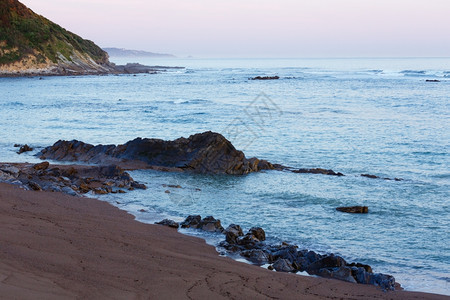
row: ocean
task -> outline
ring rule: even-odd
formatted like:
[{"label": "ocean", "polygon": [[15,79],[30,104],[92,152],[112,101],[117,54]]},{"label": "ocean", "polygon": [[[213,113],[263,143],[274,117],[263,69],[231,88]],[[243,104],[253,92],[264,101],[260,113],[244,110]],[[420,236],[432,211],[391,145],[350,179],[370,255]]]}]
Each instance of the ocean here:
[{"label": "ocean", "polygon": [[[150,65],[182,66],[187,68],[170,70],[157,74],[58,77],[0,78],[0,162],[37,162],[36,152],[60,139],[75,139],[94,144],[119,144],[138,137],[172,139],[210,130],[221,133],[246,155],[297,168],[325,168],[344,173],[344,177],[269,171],[240,176],[199,175],[141,170],[130,172],[133,178],[146,184],[147,190],[99,197],[134,214],[138,220],[151,223],[167,217],[179,221],[190,214],[211,215],[221,220],[224,227],[231,223],[241,224],[246,230],[253,226],[263,226],[270,242],[286,241],[317,252],[331,252],[341,255],[348,261],[357,261],[371,265],[374,271],[394,275],[406,290],[422,291],[450,295],[450,58],[334,59],[174,59],[164,60],[111,58],[116,63],[138,62]],[[364,205],[369,207],[369,215],[356,215],[336,212],[336,206]],[[181,230],[186,233],[202,236],[210,243],[215,244],[220,237],[212,234]],[[35,151],[18,155],[15,143],[34,145]],[[404,180],[400,181],[360,177],[364,173]],[[248,79],[257,76],[276,76],[281,79],[262,81]],[[183,188],[172,188],[167,185],[179,185]]]}]

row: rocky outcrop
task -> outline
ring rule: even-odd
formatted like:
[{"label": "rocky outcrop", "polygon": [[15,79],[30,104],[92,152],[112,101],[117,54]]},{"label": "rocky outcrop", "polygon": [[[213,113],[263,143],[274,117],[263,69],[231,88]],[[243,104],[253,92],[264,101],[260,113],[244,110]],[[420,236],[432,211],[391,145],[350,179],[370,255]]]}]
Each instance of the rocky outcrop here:
[{"label": "rocky outcrop", "polygon": [[[299,249],[298,246],[285,243],[278,245],[270,245],[265,242],[266,235],[263,229],[259,227],[252,227],[244,236],[241,226],[235,224],[231,224],[224,230],[216,230],[216,232],[220,232],[225,235],[225,240],[218,245],[229,253],[238,254],[256,265],[265,265],[269,264],[269,269],[281,272],[306,272],[312,275],[341,280],[353,283],[368,284],[379,286],[384,290],[394,290],[396,285],[394,276],[378,273],[374,273],[371,267],[367,265],[359,263],[349,263],[342,257],[332,253],[326,254],[321,254],[305,249]],[[213,222],[220,225],[220,220],[210,217],[202,219],[200,215],[192,215],[187,217],[185,221],[181,223],[181,227],[205,230],[205,228],[202,224],[206,219],[208,223]]]},{"label": "rocky outcrop", "polygon": [[27,189],[38,191],[42,190],[63,192],[72,195],[80,195],[90,192],[94,194],[122,193],[126,190],[141,189],[145,189],[146,186],[137,182],[126,172],[117,166],[59,166],[51,165],[47,162],[43,162],[35,165],[29,164],[0,164],[0,181],[15,184]]},{"label": "rocky outcrop", "polygon": [[196,173],[229,174],[245,174],[262,170],[268,170],[276,168],[270,163],[256,158],[247,159],[242,151],[237,150],[229,141],[220,134],[208,131],[203,133],[192,135],[188,138],[180,138],[173,141],[166,141],[158,139],[146,139],[138,138],[121,145],[90,145],[77,140],[69,141],[58,141],[53,145],[42,150],[38,155],[43,159],[49,159],[65,161],[77,161],[102,164],[109,163],[137,164],[142,168],[150,168],[155,167],[161,170],[191,171]]}]

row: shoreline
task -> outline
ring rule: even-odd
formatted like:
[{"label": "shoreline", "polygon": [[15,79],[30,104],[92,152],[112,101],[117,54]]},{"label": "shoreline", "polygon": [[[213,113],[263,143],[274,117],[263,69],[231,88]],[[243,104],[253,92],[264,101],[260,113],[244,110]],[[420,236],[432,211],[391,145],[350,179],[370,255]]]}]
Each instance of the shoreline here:
[{"label": "shoreline", "polygon": [[212,297],[219,298],[284,298],[325,299],[330,297],[368,299],[450,299],[443,295],[404,291],[394,291],[384,292],[374,286],[348,283],[336,280],[269,271],[260,267],[219,256],[214,247],[209,245],[202,239],[182,234],[171,228],[138,222],[131,214],[98,199],[83,197],[75,197],[56,192],[44,192],[26,191],[5,183],[0,183],[0,210],[3,233],[0,238],[0,290],[4,296],[20,298],[41,297],[52,299],[83,297],[91,298],[106,297],[117,298],[144,297],[192,299]]}]

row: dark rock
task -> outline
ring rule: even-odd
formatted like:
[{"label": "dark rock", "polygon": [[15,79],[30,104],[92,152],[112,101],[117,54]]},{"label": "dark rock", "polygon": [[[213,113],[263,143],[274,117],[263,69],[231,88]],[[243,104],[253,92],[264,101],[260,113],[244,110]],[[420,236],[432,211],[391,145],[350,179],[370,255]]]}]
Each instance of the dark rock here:
[{"label": "dark rock", "polygon": [[26,144],[22,146],[21,146],[18,152],[16,153],[21,154],[25,152],[33,151],[33,148],[29,146]]},{"label": "dark rock", "polygon": [[260,227],[252,227],[248,232],[247,234],[250,234],[257,238],[260,241],[264,241],[266,238],[265,231]]},{"label": "dark rock", "polygon": [[45,161],[44,162],[33,165],[35,166],[32,167],[36,170],[46,170],[49,166],[49,162]]},{"label": "dark rock", "polygon": [[375,175],[367,174],[361,174],[362,177],[365,177],[373,179],[379,179],[380,177]]},{"label": "dark rock", "polygon": [[176,222],[172,220],[168,219],[165,219],[159,222],[154,223],[156,224],[166,226],[173,228],[179,228],[179,223]]},{"label": "dark rock", "polygon": [[195,229],[199,227],[201,222],[201,216],[199,215],[189,215],[184,221],[180,223],[181,228],[193,228]]},{"label": "dark rock", "polygon": [[78,194],[70,187],[66,186],[61,189],[62,192],[72,196],[78,196]]},{"label": "dark rock", "polygon": [[378,176],[369,174],[361,174],[362,177],[365,177],[373,179],[377,179],[390,180],[400,181],[404,180],[400,178],[393,178],[395,179],[384,177],[386,178],[382,178]]},{"label": "dark rock", "polygon": [[21,144],[15,144],[12,146],[16,148],[21,147]]},{"label": "dark rock", "polygon": [[275,270],[279,272],[294,272],[295,270],[289,261],[281,258],[277,259],[273,265],[272,265]]},{"label": "dark rock", "polygon": [[371,266],[365,264],[357,263],[351,263],[346,265],[349,267],[353,267],[362,268],[367,272],[371,273],[373,272]]},{"label": "dark rock", "polygon": [[43,159],[50,159],[66,161],[80,161],[92,163],[116,163],[125,161],[129,163],[143,163],[156,168],[170,168],[180,170],[185,170],[200,173],[211,173],[244,174],[269,169],[274,169],[273,165],[266,161],[252,160],[247,159],[242,151],[236,150],[232,144],[220,134],[208,131],[200,134],[193,135],[188,138],[180,138],[173,141],[165,141],[157,139],[144,139],[138,138],[123,145],[99,145],[95,146],[78,141],[58,141],[53,145],[42,150],[38,155]]},{"label": "dark rock", "polygon": [[440,80],[434,79],[427,79],[426,82],[440,82]]},{"label": "dark rock", "polygon": [[350,207],[340,207],[336,208],[337,211],[349,213],[360,213],[364,214],[368,213],[368,207],[366,206],[354,206]]},{"label": "dark rock", "polygon": [[138,189],[142,189],[145,190],[147,189],[146,185],[138,183],[138,182],[133,181],[133,182],[130,183],[131,187]]},{"label": "dark rock", "polygon": [[27,183],[29,184],[28,185],[32,190],[37,191],[42,191],[42,189],[40,185],[32,181],[31,181]]},{"label": "dark rock", "polygon": [[276,260],[279,258],[285,259],[289,261],[292,265],[297,259],[298,255],[297,247],[292,245],[288,245],[290,246],[284,246],[279,249],[275,251],[272,251],[271,255],[272,255],[274,260]]},{"label": "dark rock", "polygon": [[253,249],[251,250],[242,251],[240,254],[240,255],[246,258],[253,263],[259,265],[261,265],[269,263],[270,259],[268,254],[262,250],[258,249]]},{"label": "dark rock", "polygon": [[312,263],[307,267],[307,271],[314,274],[318,272],[320,269],[327,268],[333,268],[346,266],[346,264],[345,260],[341,257],[333,254],[329,254]]},{"label": "dark rock", "polygon": [[206,231],[213,232],[222,232],[225,230],[224,229],[221,224],[220,220],[213,218],[215,217],[209,216],[202,219],[200,224],[198,228]]},{"label": "dark rock", "polygon": [[246,234],[246,235],[238,237],[236,240],[236,244],[237,244],[245,248],[246,249],[252,249],[256,247],[256,246],[260,244],[260,241],[254,236],[250,234]]},{"label": "dark rock", "polygon": [[280,78],[279,76],[257,76],[249,79],[253,80],[276,80]]},{"label": "dark rock", "polygon": [[294,173],[300,173],[319,174],[336,176],[346,176],[342,173],[338,172],[337,173],[330,169],[315,168],[311,169],[301,168],[303,169],[293,170],[291,171]]},{"label": "dark rock", "polygon": [[379,286],[384,290],[395,290],[395,279],[393,276],[385,274],[377,273],[372,273],[371,279],[369,283],[375,285]]},{"label": "dark rock", "polygon": [[325,269],[320,269],[317,273],[317,275],[323,277],[327,278],[331,278],[349,282],[353,283],[357,282],[353,276],[352,277],[352,272],[351,268],[343,266],[342,267],[338,267],[329,269],[323,268]]},{"label": "dark rock", "polygon": [[226,236],[226,242],[228,242],[230,244],[236,244],[236,239],[239,237],[244,235],[242,229],[239,225],[234,224],[230,224],[225,230],[224,233]]}]

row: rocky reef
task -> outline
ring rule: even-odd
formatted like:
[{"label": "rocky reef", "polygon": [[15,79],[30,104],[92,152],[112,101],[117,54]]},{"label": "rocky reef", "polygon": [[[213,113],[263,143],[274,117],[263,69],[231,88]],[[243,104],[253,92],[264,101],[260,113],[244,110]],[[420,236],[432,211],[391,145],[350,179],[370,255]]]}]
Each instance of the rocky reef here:
[{"label": "rocky reef", "polygon": [[146,186],[137,182],[126,172],[118,166],[80,166],[58,165],[51,165],[47,162],[43,162],[38,164],[0,164],[0,182],[5,182],[17,185],[27,190],[63,192],[74,196],[84,194],[91,192],[95,194],[124,193],[128,190],[139,189],[146,189]]},{"label": "rocky reef", "polygon": [[159,139],[138,138],[121,145],[91,145],[77,140],[67,141],[60,140],[53,145],[44,149],[38,154],[41,159],[50,159],[64,161],[74,161],[102,164],[119,164],[125,166],[134,166],[134,168],[152,168],[164,171],[189,171],[197,173],[222,174],[246,174],[259,171],[280,168],[281,166],[271,164],[267,161],[254,158],[247,159],[242,151],[237,150],[227,139],[220,134],[209,131],[193,135],[186,138],[181,138],[171,141],[166,141]]},{"label": "rocky reef", "polygon": [[267,244],[265,231],[260,227],[251,227],[245,235],[241,226],[234,224],[230,224],[225,230],[220,221],[211,216],[206,217],[202,219],[200,215],[190,215],[184,221],[179,224],[171,220],[166,219],[156,224],[177,228],[177,227],[196,229],[225,235],[225,240],[219,243],[219,248],[234,256],[238,255],[246,259],[253,264],[262,266],[267,264],[269,269],[281,272],[289,272],[293,273],[302,272],[306,272],[311,275],[341,280],[353,283],[377,285],[384,290],[394,290],[397,285],[393,276],[379,273],[374,273],[372,269],[369,265],[354,262],[350,263],[340,256],[332,253],[326,254],[320,254],[307,249],[300,249],[298,246],[285,243],[275,245]]}]

